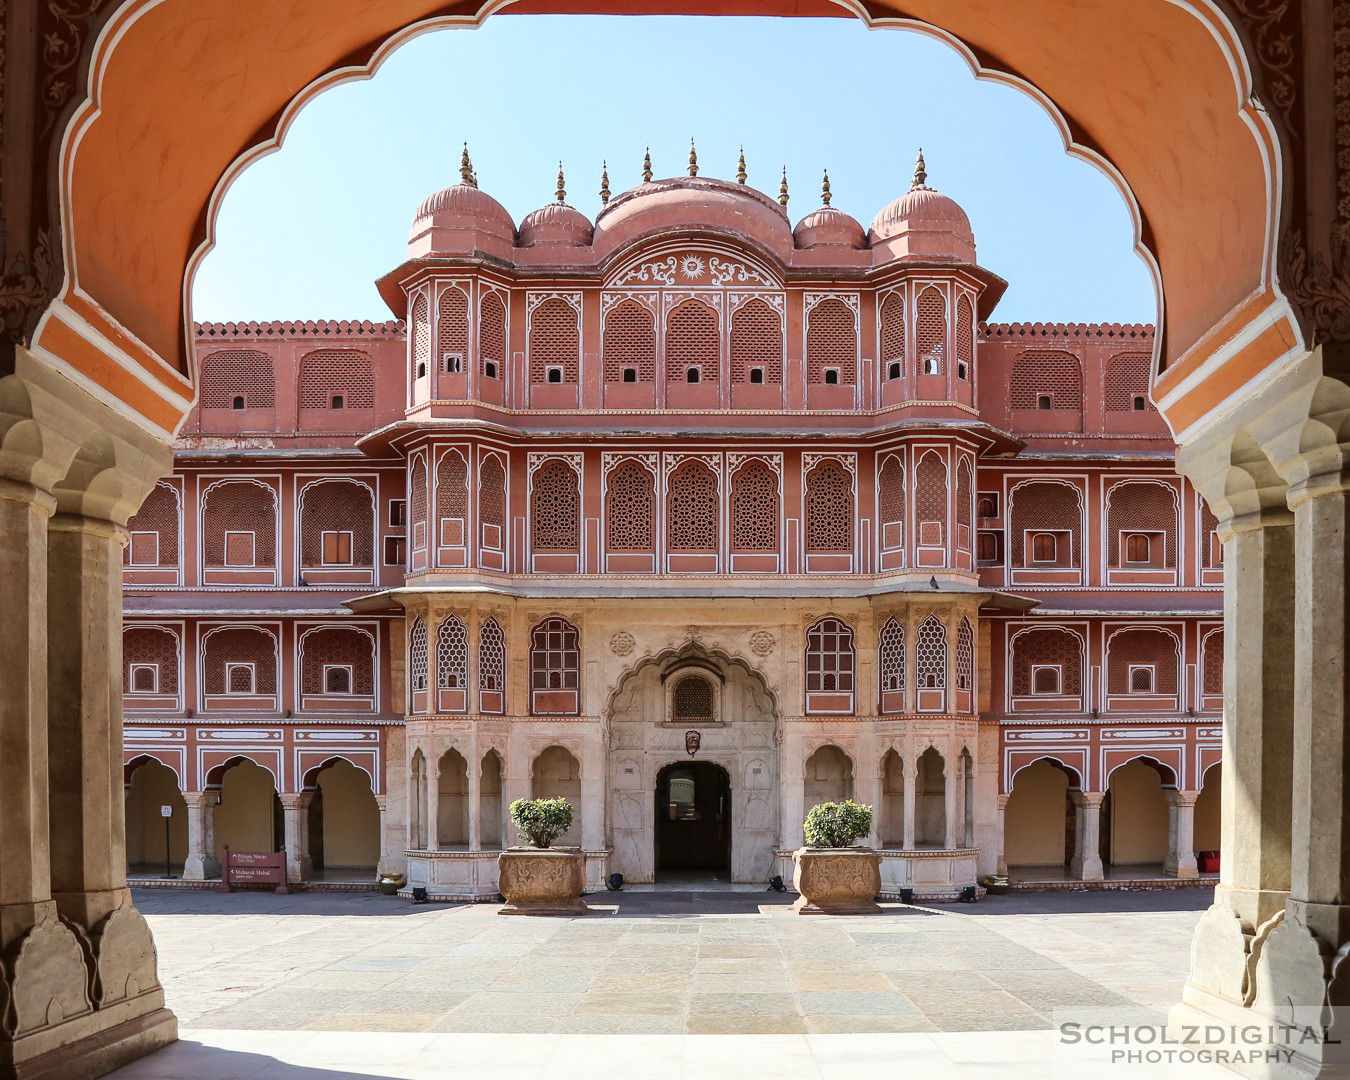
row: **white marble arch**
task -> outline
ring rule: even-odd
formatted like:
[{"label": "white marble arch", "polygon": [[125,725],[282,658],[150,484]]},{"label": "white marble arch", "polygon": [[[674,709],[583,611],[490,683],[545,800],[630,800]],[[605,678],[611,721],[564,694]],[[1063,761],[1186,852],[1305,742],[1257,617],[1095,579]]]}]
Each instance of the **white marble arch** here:
[{"label": "white marble arch", "polygon": [[[766,882],[775,869],[780,831],[777,734],[780,722],[778,705],[760,673],[742,660],[691,644],[641,659],[622,675],[611,697],[607,718],[607,845],[613,849],[608,868],[632,882],[654,881],[655,795],[658,773],[667,765],[691,761],[685,747],[685,731],[696,727],[702,739],[695,761],[716,763],[729,773],[731,788],[731,871],[733,882]],[[716,724],[667,724],[665,683],[689,668],[699,670],[720,682],[719,713]]]}]

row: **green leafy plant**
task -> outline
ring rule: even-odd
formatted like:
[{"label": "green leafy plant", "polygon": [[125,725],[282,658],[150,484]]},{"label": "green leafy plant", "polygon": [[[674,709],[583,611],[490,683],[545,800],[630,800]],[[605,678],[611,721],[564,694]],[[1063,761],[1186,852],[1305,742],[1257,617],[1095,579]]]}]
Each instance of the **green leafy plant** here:
[{"label": "green leafy plant", "polygon": [[873,814],[873,807],[848,800],[844,802],[829,802],[816,805],[808,813],[804,823],[806,846],[814,848],[847,848],[870,833]]},{"label": "green leafy plant", "polygon": [[518,830],[519,839],[533,847],[545,849],[571,828],[573,821],[573,808],[566,799],[560,797],[549,799],[517,799],[509,807],[509,817]]}]

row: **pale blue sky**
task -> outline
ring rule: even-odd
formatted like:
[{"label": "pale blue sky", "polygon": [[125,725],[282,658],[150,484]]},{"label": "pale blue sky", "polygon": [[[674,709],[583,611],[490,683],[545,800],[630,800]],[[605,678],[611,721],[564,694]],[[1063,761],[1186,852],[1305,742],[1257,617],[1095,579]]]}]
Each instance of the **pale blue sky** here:
[{"label": "pale blue sky", "polygon": [[918,34],[870,30],[851,19],[756,19],[500,16],[476,30],[447,30],[421,36],[394,53],[372,80],[345,84],[325,92],[296,118],[281,150],[251,166],[226,193],[218,223],[217,243],[194,282],[195,319],[390,318],[372,282],[402,260],[413,213],[426,194],[457,181],[460,144],[467,139],[481,185],[517,219],[552,198],[559,158],[565,167],[569,202],[594,219],[603,158],[615,193],[639,181],[644,146],[650,145],[656,177],[683,174],[691,135],[697,140],[701,174],[732,178],[742,142],[752,185],[776,194],[782,165],[788,166],[793,223],[819,203],[821,168],[829,167],[834,204],[866,225],[883,206],[908,188],[917,146],[924,147],[930,185],[958,199],[973,221],[980,263],[1011,282],[994,316],[997,321],[1151,321],[1156,318],[1155,295],[1145,267],[1134,253],[1128,210],[1110,182],[1091,165],[1067,157],[1052,121],[1031,98],[1009,88],[975,80],[964,61],[946,45]]}]

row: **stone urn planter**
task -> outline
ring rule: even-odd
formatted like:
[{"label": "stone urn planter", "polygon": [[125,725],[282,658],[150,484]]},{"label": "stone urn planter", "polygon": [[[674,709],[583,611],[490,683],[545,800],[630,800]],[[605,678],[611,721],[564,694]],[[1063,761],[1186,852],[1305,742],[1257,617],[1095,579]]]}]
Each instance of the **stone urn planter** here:
[{"label": "stone urn planter", "polygon": [[562,849],[511,848],[498,855],[499,890],[506,902],[500,913],[535,915],[583,915],[588,913],[588,906],[580,899],[585,883],[585,856],[581,851]]},{"label": "stone urn planter", "polygon": [[880,854],[871,849],[851,847],[855,842],[869,835],[872,819],[872,807],[849,801],[819,804],[810,810],[804,823],[806,846],[794,851],[794,887],[800,895],[793,907],[798,914],[876,914],[882,912],[875,899],[881,890]]},{"label": "stone urn planter", "polygon": [[860,848],[814,848],[804,847],[793,852],[794,869],[793,886],[801,895],[792,908],[800,914],[877,914],[882,910],[875,900],[881,889],[880,854],[870,849]]}]

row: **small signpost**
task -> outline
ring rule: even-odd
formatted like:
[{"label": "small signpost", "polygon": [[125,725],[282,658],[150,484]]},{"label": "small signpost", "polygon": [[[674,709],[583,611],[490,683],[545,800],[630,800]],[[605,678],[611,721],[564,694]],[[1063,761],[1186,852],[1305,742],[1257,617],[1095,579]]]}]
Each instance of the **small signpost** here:
[{"label": "small signpost", "polygon": [[171,872],[170,839],[170,826],[174,808],[170,805],[161,805],[161,815],[165,822],[166,852],[165,877],[170,878],[175,877]]},{"label": "small signpost", "polygon": [[222,862],[222,880],[217,892],[231,893],[233,885],[274,885],[276,894],[285,894],[289,892],[286,881],[286,851],[284,847],[278,852],[267,853],[259,852],[232,852],[226,845]]}]

